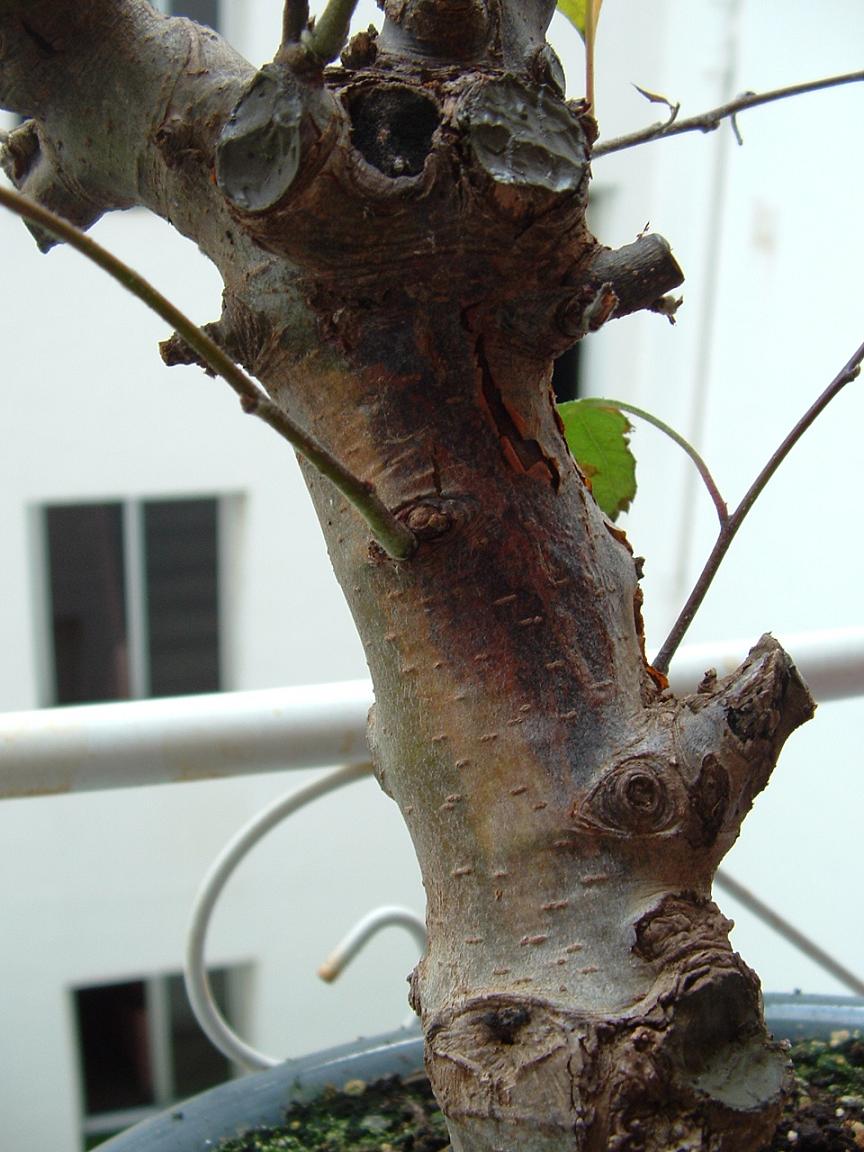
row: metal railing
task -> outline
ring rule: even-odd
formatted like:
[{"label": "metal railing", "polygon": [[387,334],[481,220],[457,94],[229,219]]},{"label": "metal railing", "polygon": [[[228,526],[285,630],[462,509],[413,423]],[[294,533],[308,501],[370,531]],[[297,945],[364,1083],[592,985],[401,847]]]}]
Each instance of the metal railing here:
[{"label": "metal railing", "polygon": [[[205,965],[206,932],[213,909],[232,871],[261,838],[296,811],[326,793],[366,776],[370,770],[364,728],[373,693],[368,680],[323,685],[49,709],[0,714],[0,800],[135,786],[217,779],[269,771],[343,765],[339,769],[278,799],[232,837],[205,877],[195,902],[187,945],[186,978],[190,1002],[207,1036],[230,1059],[251,1069],[279,1063],[246,1044],[229,1028],[211,996]],[[864,628],[781,636],[818,703],[864,695]],[[761,920],[858,995],[864,995],[864,982],[732,877],[721,871],[715,881]],[[747,642],[683,647],[671,670],[670,685],[679,693],[693,692],[708,668],[722,676],[733,670],[747,654]],[[393,923],[409,930],[423,948],[423,920],[410,910],[388,906],[369,913],[350,931],[318,974],[331,981],[375,932]]]},{"label": "metal railing", "polygon": [[[319,685],[0,713],[0,799],[223,778],[261,772],[361,763],[369,759],[364,730],[373,692],[368,680]],[[778,637],[794,658],[818,703],[864,695],[864,627]],[[706,670],[714,667],[720,677],[733,670],[746,655],[751,643],[742,641],[683,647],[671,669],[670,684],[677,693],[693,692]]]}]

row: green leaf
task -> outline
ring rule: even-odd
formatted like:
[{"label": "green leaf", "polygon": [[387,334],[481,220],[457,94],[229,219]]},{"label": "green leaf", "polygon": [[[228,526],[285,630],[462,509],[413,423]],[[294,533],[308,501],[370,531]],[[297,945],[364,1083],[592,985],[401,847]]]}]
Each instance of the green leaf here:
[{"label": "green leaf", "polygon": [[558,0],[557,5],[558,10],[573,24],[584,40],[586,36],[589,17],[592,19],[592,26],[595,27],[603,0]]},{"label": "green leaf", "polygon": [[633,427],[617,408],[576,400],[558,404],[558,411],[563,422],[565,435],[569,448],[580,468],[588,479],[594,496],[602,511],[613,520],[623,511],[627,510],[636,492],[635,460],[629,446],[628,436]]}]

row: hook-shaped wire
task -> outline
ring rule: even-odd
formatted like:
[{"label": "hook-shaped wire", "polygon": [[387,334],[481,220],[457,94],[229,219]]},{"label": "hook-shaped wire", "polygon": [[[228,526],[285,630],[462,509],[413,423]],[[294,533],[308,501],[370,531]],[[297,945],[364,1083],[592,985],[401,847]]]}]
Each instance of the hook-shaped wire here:
[{"label": "hook-shaped wire", "polygon": [[[247,823],[228,843],[208,870],[194,901],[187,942],[185,970],[185,984],[191,1007],[201,1028],[213,1044],[230,1060],[249,1070],[261,1070],[281,1064],[284,1059],[267,1056],[242,1040],[226,1021],[214,999],[205,964],[205,942],[214,907],[228,880],[242,860],[265,835],[280,823],[308,804],[339,788],[369,776],[372,767],[367,763],[342,767],[278,799]],[[409,929],[423,950],[426,942],[425,928],[420,917],[406,909],[388,906],[376,910],[366,916],[345,936],[322,967],[331,974],[322,976],[331,982],[376,931],[388,924],[399,923]]]},{"label": "hook-shaped wire", "polygon": [[391,925],[403,926],[415,940],[421,952],[425,951],[427,939],[425,923],[422,917],[409,909],[398,906],[383,906],[370,912],[359,920],[346,934],[333,950],[318,970],[318,976],[325,982],[333,982],[362,949],[368,941],[382,929]]}]

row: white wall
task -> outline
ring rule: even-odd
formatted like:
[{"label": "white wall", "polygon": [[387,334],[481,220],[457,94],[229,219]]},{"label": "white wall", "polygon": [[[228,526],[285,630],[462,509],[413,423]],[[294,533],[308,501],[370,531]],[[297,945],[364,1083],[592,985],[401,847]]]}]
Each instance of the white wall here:
[{"label": "white wall", "polygon": [[[334,582],[290,452],[269,430],[243,418],[227,389],[194,369],[164,370],[154,348],[165,328],[71,251],[40,257],[22,226],[3,216],[0,336],[5,372],[0,394],[0,707],[24,709],[40,701],[34,634],[41,603],[31,561],[32,508],[50,500],[226,493],[242,498],[231,559],[228,685],[239,688],[364,676],[363,656]],[[740,120],[747,145],[739,149],[727,131],[660,143],[595,163],[595,186],[604,193],[597,229],[614,245],[630,242],[647,222],[671,240],[688,276],[677,327],[651,315],[613,323],[587,345],[591,390],[641,403],[696,438],[732,501],[739,497],[773,446],[861,340],[859,272],[863,247],[856,209],[863,161],[855,148],[864,92],[860,85],[753,112]],[[180,968],[185,920],[198,879],[225,839],[251,814],[300,777],[258,779],[8,803],[0,807],[0,1022],[0,1129],[15,1152],[72,1152],[77,1103],[68,988]],[[415,864],[394,808],[367,781],[276,832],[245,864],[216,915],[210,953],[216,963],[257,959],[259,968],[249,1036],[268,1050],[292,1054],[393,1025],[405,1014],[405,975],[414,961],[412,944],[395,933],[380,939],[334,989],[318,987],[311,972],[346,927],[377,902],[423,904]],[[735,17],[733,3],[606,0],[600,34],[598,107],[607,137],[657,117],[628,84],[631,80],[683,102],[682,116],[719,102],[725,90],[765,87],[860,67],[864,11],[858,0],[822,4],[818,29],[804,0],[750,0]],[[744,530],[692,632],[696,640],[861,622],[856,588],[862,559],[852,502],[861,398],[854,384],[788,461]],[[864,944],[860,906],[856,742],[861,702],[826,707],[790,744],[729,861],[730,870],[855,966]],[[635,438],[641,491],[625,526],[647,564],[646,610],[651,636],[659,642],[710,544],[712,512],[675,448],[641,427]],[[103,220],[93,232],[202,322],[218,315],[219,286],[197,251],[140,211]],[[837,990],[837,985],[721,898],[739,921],[735,943],[774,989]],[[257,63],[272,55],[281,4],[226,5],[229,36]],[[555,30],[575,94],[580,88],[578,38],[556,17]],[[379,19],[374,4],[362,3],[357,25]]]}]

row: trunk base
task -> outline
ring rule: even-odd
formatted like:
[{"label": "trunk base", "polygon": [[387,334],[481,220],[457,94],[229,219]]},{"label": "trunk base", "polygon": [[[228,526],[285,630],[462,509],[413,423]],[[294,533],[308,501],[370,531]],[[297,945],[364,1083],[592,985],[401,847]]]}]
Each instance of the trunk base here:
[{"label": "trunk base", "polygon": [[426,1068],[449,1123],[454,1152],[682,1152],[756,1152],[768,1143],[780,1117],[788,1076],[788,1059],[782,1047],[770,1042],[761,1022],[757,979],[739,960],[720,969],[708,967],[681,977],[677,989],[663,980],[664,989],[626,1015],[603,1018],[576,1015],[539,999],[497,995],[473,999],[427,1023]]}]

